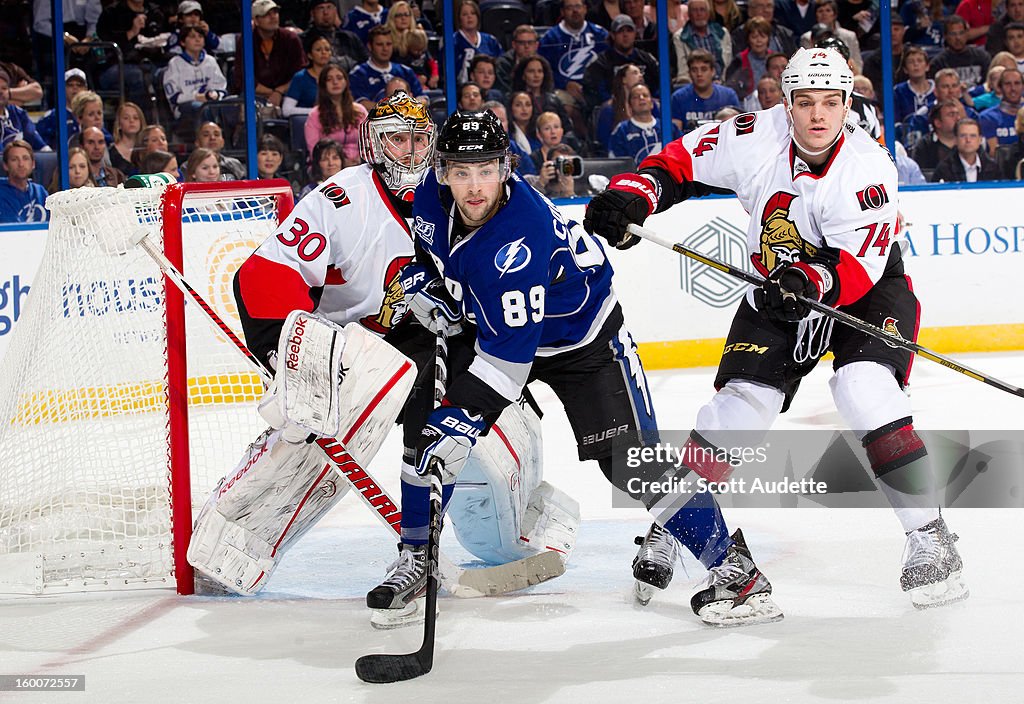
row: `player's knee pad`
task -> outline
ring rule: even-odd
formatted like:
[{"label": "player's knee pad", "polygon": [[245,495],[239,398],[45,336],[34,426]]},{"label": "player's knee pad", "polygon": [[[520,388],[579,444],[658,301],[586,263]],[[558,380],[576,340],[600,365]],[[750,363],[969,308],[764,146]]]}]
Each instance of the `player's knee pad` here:
[{"label": "player's knee pad", "polygon": [[[539,418],[531,407],[512,404],[502,414],[487,434],[479,439],[459,477],[447,510],[460,543],[475,556],[486,561],[500,564],[521,558],[551,547],[567,555],[573,547],[578,523],[578,507],[572,499],[542,481],[542,444]],[[567,527],[559,533],[559,524]]]},{"label": "player's knee pad", "polygon": [[695,430],[708,444],[720,448],[729,448],[758,443],[777,418],[781,411],[785,396],[779,389],[761,383],[735,378],[726,383],[698,412]]},{"label": "player's knee pad", "polygon": [[283,554],[331,508],[345,495],[350,485],[337,469],[323,460],[315,445],[289,443],[281,439],[280,431],[268,430],[250,446],[234,471],[222,479],[197,518],[186,558],[198,571],[233,592],[244,595],[255,593],[265,586]]},{"label": "player's knee pad", "polygon": [[862,361],[844,365],[838,369],[830,380],[829,384],[837,409],[849,428],[862,440],[870,432],[903,418],[909,418],[912,414],[910,400],[900,387],[891,369],[884,365],[874,362]]}]

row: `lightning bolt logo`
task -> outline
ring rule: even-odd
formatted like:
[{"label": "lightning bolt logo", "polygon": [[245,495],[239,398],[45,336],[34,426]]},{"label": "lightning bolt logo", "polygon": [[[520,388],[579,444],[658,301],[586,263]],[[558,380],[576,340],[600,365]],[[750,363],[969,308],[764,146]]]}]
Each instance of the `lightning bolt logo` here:
[{"label": "lightning bolt logo", "polygon": [[531,260],[532,254],[529,248],[524,243],[524,238],[522,237],[505,245],[497,252],[494,262],[496,267],[499,272],[499,279],[506,274],[511,274],[521,270],[527,266]]}]

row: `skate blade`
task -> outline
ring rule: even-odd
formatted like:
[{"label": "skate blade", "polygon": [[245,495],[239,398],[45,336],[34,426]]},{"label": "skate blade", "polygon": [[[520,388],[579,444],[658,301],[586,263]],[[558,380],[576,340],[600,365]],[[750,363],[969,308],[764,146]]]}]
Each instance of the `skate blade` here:
[{"label": "skate blade", "polygon": [[651,600],[655,592],[655,587],[640,580],[635,580],[633,593],[635,598],[639,605],[643,606],[647,606]]},{"label": "skate blade", "polygon": [[[425,604],[425,597],[420,597],[399,609],[371,609],[370,623],[372,627],[378,630],[391,630],[417,624],[422,624],[424,620]],[[440,613],[439,607],[436,613]]]},{"label": "skate blade", "polygon": [[710,603],[701,608],[697,615],[705,624],[720,628],[746,626],[777,621],[782,619],[784,615],[768,593],[754,594],[741,604],[737,605],[731,600],[726,600]]},{"label": "skate blade", "polygon": [[960,572],[955,572],[942,582],[922,586],[909,591],[914,607],[920,610],[939,607],[965,600],[970,596],[969,588],[962,579]]}]

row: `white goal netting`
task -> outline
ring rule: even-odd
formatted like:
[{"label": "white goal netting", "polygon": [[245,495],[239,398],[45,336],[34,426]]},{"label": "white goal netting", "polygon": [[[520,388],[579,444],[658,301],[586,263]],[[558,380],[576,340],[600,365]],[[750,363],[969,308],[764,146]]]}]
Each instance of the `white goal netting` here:
[{"label": "white goal netting", "polygon": [[[0,594],[175,586],[172,544],[188,536],[173,537],[171,510],[175,500],[201,505],[219,478],[232,468],[247,445],[262,429],[254,410],[263,386],[223,335],[215,331],[190,302],[185,305],[184,331],[187,353],[191,497],[172,496],[169,433],[171,406],[186,400],[168,396],[168,328],[182,323],[167,314],[168,291],[157,266],[139,247],[122,254],[106,254],[96,238],[103,231],[129,232],[145,226],[161,247],[165,228],[160,189],[83,188],[56,194],[46,201],[52,218],[44,257],[0,370]],[[237,196],[186,194],[181,212],[184,276],[240,336],[231,280],[240,263],[277,225],[277,198],[253,193],[252,188]]]}]

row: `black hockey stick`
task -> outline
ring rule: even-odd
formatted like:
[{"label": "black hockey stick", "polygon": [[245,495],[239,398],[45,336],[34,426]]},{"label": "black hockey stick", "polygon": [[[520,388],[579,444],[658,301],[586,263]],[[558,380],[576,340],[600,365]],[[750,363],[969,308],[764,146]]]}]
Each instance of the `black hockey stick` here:
[{"label": "black hockey stick", "polygon": [[[892,347],[902,348],[983,383],[1024,398],[1024,389],[995,378],[899,336],[895,335],[840,310],[833,308],[818,301],[797,295],[797,299],[806,304],[812,309],[880,340]],[[649,229],[631,223],[627,229],[632,234],[660,245],[755,286],[759,286],[764,282],[761,277],[708,256]]]},{"label": "black hockey stick", "polygon": [[[419,650],[408,654],[373,654],[360,657],[355,664],[356,673],[360,680],[370,683],[389,683],[408,680],[427,674],[432,669],[434,649],[438,585],[437,577],[440,537],[442,525],[442,484],[443,460],[433,456],[429,462],[430,494],[429,523],[426,564],[427,582],[423,640]],[[447,327],[436,310],[433,318],[438,327],[436,338],[435,357],[435,408],[441,405],[446,388],[447,370]]]}]

